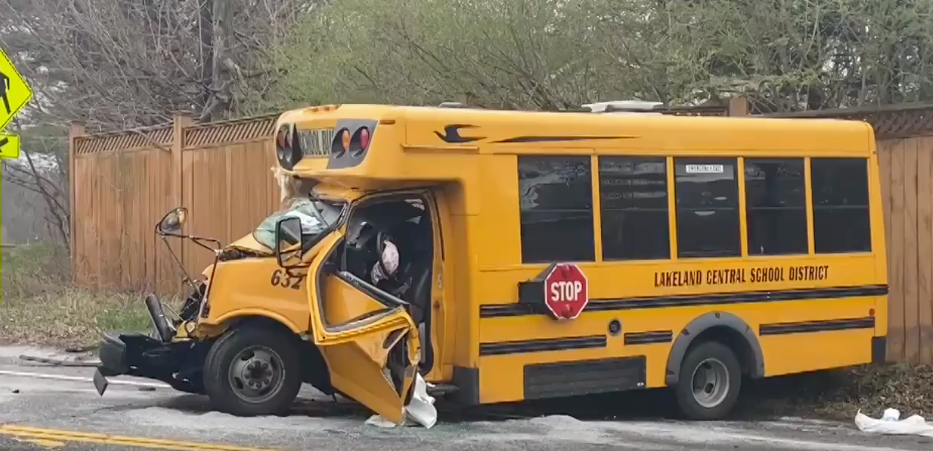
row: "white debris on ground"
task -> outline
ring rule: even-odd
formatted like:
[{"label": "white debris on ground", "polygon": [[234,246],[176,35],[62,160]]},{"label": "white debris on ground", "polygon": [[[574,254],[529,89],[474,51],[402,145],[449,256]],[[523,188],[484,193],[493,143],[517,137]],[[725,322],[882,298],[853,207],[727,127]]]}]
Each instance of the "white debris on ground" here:
[{"label": "white debris on ground", "polygon": [[[405,408],[405,425],[411,425],[413,422],[421,425],[429,429],[435,425],[437,420],[437,411],[434,405],[435,399],[427,393],[428,384],[420,374],[416,374],[413,390],[412,399]],[[379,415],[373,415],[364,423],[368,425],[384,428],[392,428],[397,426],[395,423],[384,418]]]},{"label": "white debris on ground", "polygon": [[391,421],[386,419],[379,415],[374,415],[367,419],[365,424],[371,426],[382,428],[393,428],[399,425]]},{"label": "white debris on ground", "polygon": [[855,421],[856,426],[863,432],[873,434],[896,435],[918,435],[933,438],[933,425],[926,422],[924,418],[918,415],[914,415],[902,420],[900,418],[900,411],[890,408],[885,410],[881,419],[875,419],[862,414],[860,411],[856,414]]}]

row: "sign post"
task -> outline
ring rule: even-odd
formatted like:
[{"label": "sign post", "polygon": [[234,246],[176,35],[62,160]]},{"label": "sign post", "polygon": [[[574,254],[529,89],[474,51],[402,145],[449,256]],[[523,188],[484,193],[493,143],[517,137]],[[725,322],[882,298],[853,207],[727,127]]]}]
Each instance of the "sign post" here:
[{"label": "sign post", "polygon": [[544,278],[544,296],[545,304],[553,316],[559,320],[571,320],[577,318],[583,311],[589,302],[588,281],[586,276],[577,265],[570,263],[561,263],[553,266]]},{"label": "sign post", "polygon": [[[0,48],[0,130],[4,130],[25,105],[32,99],[33,95],[32,89],[16,69],[4,51]],[[4,159],[11,158],[19,158],[19,137],[12,135],[1,135],[0,140],[6,139],[6,143],[0,142],[0,158]]]}]

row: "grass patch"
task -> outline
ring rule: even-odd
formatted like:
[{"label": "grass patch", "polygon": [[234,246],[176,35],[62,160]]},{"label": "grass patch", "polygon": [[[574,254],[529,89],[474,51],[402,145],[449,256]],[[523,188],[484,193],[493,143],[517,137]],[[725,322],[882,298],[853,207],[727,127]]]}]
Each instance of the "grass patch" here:
[{"label": "grass patch", "polygon": [[112,293],[75,289],[64,289],[30,297],[4,297],[0,306],[0,343],[11,344],[26,344],[50,346],[85,346],[95,344],[104,332],[118,331],[125,332],[149,332],[150,320],[141,298],[138,294]]},{"label": "grass patch", "polygon": [[150,331],[152,322],[150,317],[141,299],[137,298],[129,305],[124,305],[117,308],[104,310],[98,315],[97,319],[98,331],[114,331],[145,332]]},{"label": "grass patch", "polygon": [[59,291],[70,284],[70,260],[68,256],[68,250],[54,245],[39,243],[19,246],[15,248],[4,248],[0,260],[0,302],[10,298],[24,298]]},{"label": "grass patch", "polygon": [[139,294],[78,289],[72,287],[68,267],[67,251],[50,245],[38,244],[4,249],[0,263],[0,344],[27,344],[51,346],[84,346],[96,344],[102,333],[111,331],[148,332],[151,327],[147,311]]}]

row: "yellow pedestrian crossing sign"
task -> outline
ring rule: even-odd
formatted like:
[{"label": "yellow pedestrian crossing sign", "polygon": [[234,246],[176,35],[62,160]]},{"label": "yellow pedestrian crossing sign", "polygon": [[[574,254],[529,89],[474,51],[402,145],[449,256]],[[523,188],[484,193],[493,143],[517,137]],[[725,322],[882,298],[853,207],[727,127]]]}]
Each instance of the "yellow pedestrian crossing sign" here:
[{"label": "yellow pedestrian crossing sign", "polygon": [[0,48],[0,130],[5,129],[16,115],[33,97],[33,91],[22,76],[18,72],[4,51]]},{"label": "yellow pedestrian crossing sign", "polygon": [[19,135],[0,134],[0,159],[18,159],[20,155],[20,151],[21,141]]}]

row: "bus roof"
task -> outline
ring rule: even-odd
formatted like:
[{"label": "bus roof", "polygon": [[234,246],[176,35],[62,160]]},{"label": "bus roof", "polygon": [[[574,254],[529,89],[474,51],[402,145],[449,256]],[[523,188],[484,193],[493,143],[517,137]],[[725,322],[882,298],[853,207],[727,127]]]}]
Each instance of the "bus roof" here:
[{"label": "bus roof", "polygon": [[[293,168],[279,160],[283,167],[299,176],[315,177],[340,175],[395,180],[435,178],[428,174],[403,168],[438,167],[436,159],[456,157],[457,161],[483,154],[672,155],[737,156],[867,156],[874,151],[874,134],[870,125],[860,121],[832,119],[804,119],[741,117],[697,117],[665,115],[623,115],[583,112],[547,112],[353,104],[303,108],[284,112],[276,124],[278,130],[290,129],[298,135],[318,133],[317,139],[301,139],[304,156]],[[358,142],[359,130],[367,128],[370,144],[363,152],[338,152],[342,144],[341,131],[346,128],[354,143]],[[330,156],[326,164],[307,155]]]}]

